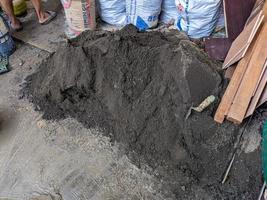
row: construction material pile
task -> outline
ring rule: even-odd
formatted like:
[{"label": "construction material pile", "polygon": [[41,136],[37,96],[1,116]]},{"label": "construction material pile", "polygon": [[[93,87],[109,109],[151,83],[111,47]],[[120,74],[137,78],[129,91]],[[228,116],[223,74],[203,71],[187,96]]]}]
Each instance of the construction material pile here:
[{"label": "construction material pile", "polygon": [[[267,4],[263,1],[258,1],[255,6],[247,23],[243,31],[236,39],[233,43],[224,62],[223,68],[234,71],[231,76],[231,80],[218,108],[214,118],[216,122],[223,123],[225,118],[237,124],[241,124],[244,119],[252,115],[257,108],[267,101],[267,73],[266,69],[267,65],[267,17],[266,19],[267,11]],[[233,65],[240,60],[240,62],[235,66]]]},{"label": "construction material pile", "polygon": [[[184,36],[176,31],[167,33],[153,32],[139,33],[135,27],[130,25],[115,33],[105,32],[87,32],[66,44],[62,44],[56,53],[42,63],[38,72],[27,78],[26,92],[30,95],[34,104],[44,112],[44,117],[48,119],[58,119],[72,116],[89,128],[97,128],[114,140],[123,144],[127,153],[134,163],[141,167],[147,164],[153,169],[153,173],[160,178],[167,189],[175,193],[178,199],[217,199],[218,195],[224,199],[235,199],[249,194],[254,198],[260,183],[255,174],[260,174],[257,168],[249,169],[250,162],[237,167],[249,181],[241,184],[238,178],[240,174],[232,175],[233,181],[222,190],[221,178],[227,166],[238,131],[230,123],[219,127],[214,122],[212,117],[215,104],[210,106],[201,113],[192,112],[187,120],[185,119],[190,106],[197,106],[207,97],[211,95],[218,96],[221,89],[221,78],[217,71],[220,66],[212,61],[200,50]],[[253,165],[258,162],[252,159]]]}]

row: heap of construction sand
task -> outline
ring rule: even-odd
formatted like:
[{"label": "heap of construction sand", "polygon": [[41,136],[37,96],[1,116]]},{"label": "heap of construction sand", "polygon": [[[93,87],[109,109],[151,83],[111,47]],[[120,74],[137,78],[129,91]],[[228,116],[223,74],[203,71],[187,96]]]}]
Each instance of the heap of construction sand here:
[{"label": "heap of construction sand", "polygon": [[[32,101],[44,114],[44,119],[59,119],[67,117],[74,117],[88,128],[98,128],[106,135],[110,136],[112,140],[121,143],[125,152],[138,167],[151,166],[153,172],[162,182],[166,189],[174,193],[178,199],[251,199],[256,197],[261,183],[261,174],[260,167],[254,167],[250,162],[240,165],[230,181],[225,185],[221,184],[222,177],[231,157],[238,132],[238,128],[227,123],[221,126],[216,125],[212,118],[216,103],[212,105],[202,113],[194,113],[185,121],[185,117],[191,105],[197,106],[203,99],[211,95],[218,97],[222,88],[222,79],[219,73],[220,64],[210,60],[203,52],[183,35],[175,31],[166,33],[154,32],[139,33],[133,26],[128,26],[123,29],[114,33],[101,31],[95,32],[86,32],[79,37],[60,46],[56,53],[42,63],[36,73],[27,78],[27,85],[24,89]],[[257,158],[254,164],[259,166]]]}]

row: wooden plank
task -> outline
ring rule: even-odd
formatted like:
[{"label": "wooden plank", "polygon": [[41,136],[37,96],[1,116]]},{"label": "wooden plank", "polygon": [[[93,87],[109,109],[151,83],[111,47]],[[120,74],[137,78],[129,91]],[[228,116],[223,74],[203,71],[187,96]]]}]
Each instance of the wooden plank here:
[{"label": "wooden plank", "polygon": [[[247,43],[247,42],[242,45],[244,46],[239,46],[239,47],[236,53],[235,51],[233,55],[233,52],[228,52],[227,56],[224,62],[222,69],[226,69],[235,63],[236,63],[243,58],[246,52],[249,47],[249,43]],[[237,49],[237,46],[233,47],[236,49]],[[233,46],[233,43],[232,44]]]},{"label": "wooden plank", "polygon": [[[265,16],[267,16],[267,1],[264,2],[264,0],[258,0],[256,6],[255,4],[255,8],[252,10],[259,10],[259,9],[263,10],[264,17]],[[260,107],[262,105],[266,102],[267,102],[267,84],[266,84],[258,101],[257,104],[256,108]],[[265,17],[263,21],[264,21],[265,24],[267,20],[267,17]],[[247,111],[246,117],[248,116],[248,112]],[[263,3],[264,3],[264,5],[260,5]],[[267,65],[267,63],[264,64]],[[255,12],[256,14],[256,11]]]},{"label": "wooden plank", "polygon": [[225,67],[222,68],[225,69],[226,69],[232,65],[236,63],[244,57],[248,49],[258,30],[259,29],[262,22],[264,18],[264,16],[262,16],[262,19],[261,17],[260,21],[255,28],[252,33],[246,44],[241,48],[240,49],[237,53],[229,62]]},{"label": "wooden plank", "polygon": [[218,108],[214,117],[214,120],[218,123],[222,124],[229,110],[234,99],[236,93],[242,80],[244,74],[246,70],[247,66],[252,54],[253,50],[254,50],[255,42],[253,42],[247,53],[243,59],[239,62],[232,77],[228,86],[223,96]]},{"label": "wooden plank", "polygon": [[230,67],[226,69],[224,76],[225,78],[230,79],[232,78],[234,73],[237,66],[237,64],[235,64]]},{"label": "wooden plank", "polygon": [[52,53],[53,52],[57,49],[58,43],[64,40],[65,39],[64,30],[64,22],[65,24],[64,14],[63,10],[60,10],[57,17],[47,25],[40,25],[33,9],[29,9],[28,14],[26,17],[21,19],[21,20],[23,24],[23,30],[19,32],[15,32],[12,36],[19,40],[41,49]]},{"label": "wooden plank", "polygon": [[267,103],[267,85],[266,85],[261,96],[257,105],[257,108],[264,104],[266,101]]},{"label": "wooden plank", "polygon": [[245,117],[246,118],[252,115],[255,110],[257,107],[257,105],[262,94],[267,82],[267,71],[266,66],[267,68],[267,62],[265,61],[262,77],[261,75],[260,83],[259,81],[258,86],[253,97],[251,101]]},{"label": "wooden plank", "polygon": [[263,10],[263,8],[265,0],[257,0],[251,13],[250,16],[247,21],[245,26],[247,26],[247,24],[249,24],[254,17],[261,11]]},{"label": "wooden plank", "polygon": [[265,0],[265,2],[263,8],[263,14],[265,17],[264,22],[267,22],[267,1]]},{"label": "wooden plank", "polygon": [[260,84],[260,82],[261,82],[263,77],[265,73],[266,66],[266,62],[265,60],[265,64],[264,64],[262,72],[258,81],[256,85],[256,88],[254,89],[253,96],[255,95],[258,88]]},{"label": "wooden plank", "polygon": [[267,103],[267,86],[266,84],[264,90],[263,88],[263,93],[262,93],[258,103],[257,106],[257,108],[264,104],[266,101]]},{"label": "wooden plank", "polygon": [[247,67],[252,55],[252,52],[254,52],[256,46],[255,45],[259,38],[258,37],[259,32],[258,31],[257,35],[250,46],[246,54],[243,59],[239,62],[232,77],[228,86],[221,101],[219,106],[214,117],[214,120],[218,123],[222,124],[228,112],[235,97],[237,91],[239,87],[246,70]]},{"label": "wooden plank", "polygon": [[232,44],[227,56],[225,60],[223,65],[223,69],[225,69],[238,61],[244,56],[247,50],[257,31],[259,27],[263,20],[263,15],[261,10],[254,18],[244,29],[241,34],[240,34]]},{"label": "wooden plank", "polygon": [[261,30],[257,41],[255,45],[255,50],[254,50],[250,61],[239,88],[232,105],[227,116],[228,120],[238,124],[242,123],[243,120],[247,111],[251,98],[256,87],[260,76],[264,66],[267,56],[267,47],[266,43],[267,39],[267,24],[266,22]]}]

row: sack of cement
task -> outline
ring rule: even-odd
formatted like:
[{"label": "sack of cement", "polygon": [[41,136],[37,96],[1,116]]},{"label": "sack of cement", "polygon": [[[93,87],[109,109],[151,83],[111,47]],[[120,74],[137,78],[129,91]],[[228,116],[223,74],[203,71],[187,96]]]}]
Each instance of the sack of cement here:
[{"label": "sack of cement", "polygon": [[178,17],[178,12],[175,2],[175,0],[162,0],[162,8],[160,17],[160,21],[166,24],[171,24],[173,25],[175,21]]},{"label": "sack of cement", "polygon": [[122,26],[126,25],[126,9],[125,0],[98,0],[97,3],[98,11],[100,16],[103,21],[109,24],[117,26]]},{"label": "sack of cement", "polygon": [[176,5],[178,9],[178,13],[179,15],[175,23],[175,27],[176,26],[178,30],[186,32],[187,35],[192,38],[200,38],[209,36],[215,28],[217,21],[219,17],[220,11],[221,0],[175,0]]},{"label": "sack of cement", "polygon": [[126,6],[127,20],[127,24],[132,24],[136,26],[139,30],[143,31],[157,26],[159,15],[161,11],[161,6],[162,0],[156,0],[150,1],[152,0],[126,0]]},{"label": "sack of cement", "polygon": [[72,38],[78,35],[82,32],[88,30],[94,30],[96,27],[96,21],[95,12],[96,8],[95,4],[95,0],[90,0],[86,1],[80,0],[61,0],[62,5],[63,5],[66,17],[66,22],[67,26],[66,31],[65,30],[67,36]]}]

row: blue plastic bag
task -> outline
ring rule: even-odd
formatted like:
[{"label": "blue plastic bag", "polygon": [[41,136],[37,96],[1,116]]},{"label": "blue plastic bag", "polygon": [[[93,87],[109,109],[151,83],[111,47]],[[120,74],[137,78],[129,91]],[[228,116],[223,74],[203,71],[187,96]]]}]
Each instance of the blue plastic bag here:
[{"label": "blue plastic bag", "polygon": [[154,1],[148,0],[126,0],[126,6],[127,20],[127,24],[132,24],[136,26],[139,30],[144,31],[150,28],[157,26],[158,20],[161,10],[161,6],[162,0],[152,0]]},{"label": "blue plastic bag", "polygon": [[160,17],[160,21],[166,24],[174,24],[175,21],[178,17],[178,10],[175,3],[175,0],[162,0],[162,9]]},{"label": "blue plastic bag", "polygon": [[126,25],[126,4],[125,0],[97,0],[97,5],[99,13],[100,16],[103,21],[109,24],[117,26],[122,26]]},{"label": "blue plastic bag", "polygon": [[179,16],[176,21],[175,25],[178,29],[178,30],[186,32],[187,35],[192,38],[200,38],[210,36],[215,27],[219,17],[220,11],[221,0],[175,0],[176,5],[178,9],[178,12]]}]

